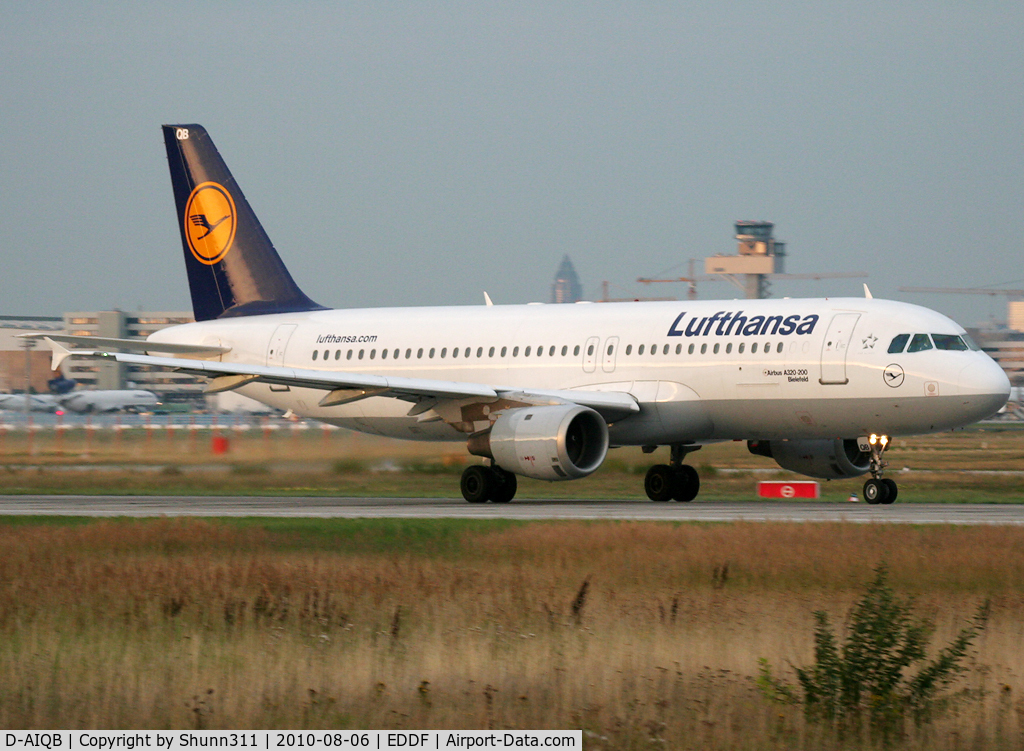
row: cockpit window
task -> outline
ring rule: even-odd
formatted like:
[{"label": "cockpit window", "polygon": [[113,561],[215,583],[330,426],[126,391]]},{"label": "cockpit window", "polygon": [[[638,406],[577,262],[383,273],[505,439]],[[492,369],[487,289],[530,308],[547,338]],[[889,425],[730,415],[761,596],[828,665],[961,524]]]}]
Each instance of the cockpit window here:
[{"label": "cockpit window", "polygon": [[888,349],[888,353],[893,354],[903,352],[910,337],[910,334],[898,334],[891,342]]},{"label": "cockpit window", "polygon": [[959,335],[939,334],[932,334],[932,338],[937,349],[942,350],[966,351],[968,346]]},{"label": "cockpit window", "polygon": [[960,336],[965,342],[970,350],[975,351],[980,351],[981,349],[973,339],[966,333]]},{"label": "cockpit window", "polygon": [[930,338],[927,334],[914,334],[912,338],[907,352],[910,353],[928,350],[933,348]]}]

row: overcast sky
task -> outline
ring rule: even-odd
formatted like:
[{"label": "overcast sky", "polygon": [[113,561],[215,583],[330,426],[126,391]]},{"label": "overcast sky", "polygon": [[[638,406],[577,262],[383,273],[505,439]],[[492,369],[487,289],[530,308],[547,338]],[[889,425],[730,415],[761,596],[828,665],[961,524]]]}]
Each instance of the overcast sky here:
[{"label": "overcast sky", "polygon": [[[1024,202],[1024,3],[1020,2],[657,3],[265,3],[10,3],[0,29],[2,313],[44,315],[79,309],[186,309],[190,306],[160,124],[197,122],[205,125],[300,286],[316,301],[335,307],[481,303],[483,289],[497,302],[545,301],[562,255],[570,254],[590,299],[607,279],[617,297],[656,293],[634,283],[638,276],[685,275],[687,259],[735,251],[732,223],[738,219],[769,219],[789,248],[789,272],[866,272],[873,294],[930,305],[969,325],[1005,312],[1004,298],[899,294],[900,285],[1024,287],[1024,241],[1018,228]],[[862,279],[774,283],[775,296],[861,295]],[[736,297],[727,283],[702,284],[701,297]],[[657,294],[685,295],[683,286],[660,285]]]}]

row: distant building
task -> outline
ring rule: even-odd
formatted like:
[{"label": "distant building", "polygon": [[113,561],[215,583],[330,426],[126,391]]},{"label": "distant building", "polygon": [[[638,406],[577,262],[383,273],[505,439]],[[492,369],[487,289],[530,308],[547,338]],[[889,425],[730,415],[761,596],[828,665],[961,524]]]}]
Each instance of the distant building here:
[{"label": "distant building", "polygon": [[551,290],[551,303],[574,303],[583,299],[583,289],[569,256],[565,255],[557,272]]},{"label": "distant building", "polygon": [[30,377],[29,391],[40,393],[47,393],[47,380],[53,377],[50,370],[51,356],[49,349],[38,344],[30,346],[29,363],[26,371],[26,340],[19,339],[17,335],[25,333],[34,334],[59,333],[63,331],[63,322],[61,318],[42,316],[0,316],[0,392],[8,393],[24,391],[26,375]]}]

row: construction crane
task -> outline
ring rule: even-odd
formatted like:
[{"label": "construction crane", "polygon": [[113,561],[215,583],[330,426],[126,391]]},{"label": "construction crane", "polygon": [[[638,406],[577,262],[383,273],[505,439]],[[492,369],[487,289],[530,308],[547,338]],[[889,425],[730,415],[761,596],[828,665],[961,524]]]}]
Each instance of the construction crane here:
[{"label": "construction crane", "polygon": [[922,287],[901,286],[898,291],[905,292],[931,293],[966,294],[980,294],[992,296],[1024,297],[1024,289],[969,288]]},{"label": "construction crane", "polygon": [[[1024,289],[1011,289],[988,287],[955,288],[941,287],[923,287],[901,286],[899,292],[924,293],[959,294],[981,295],[996,297],[1002,296],[1007,298],[1006,322],[1009,328],[1019,331],[1022,327],[1021,306],[1020,300],[1024,299]],[[1009,283],[1018,282],[1021,280],[1013,280]]]}]

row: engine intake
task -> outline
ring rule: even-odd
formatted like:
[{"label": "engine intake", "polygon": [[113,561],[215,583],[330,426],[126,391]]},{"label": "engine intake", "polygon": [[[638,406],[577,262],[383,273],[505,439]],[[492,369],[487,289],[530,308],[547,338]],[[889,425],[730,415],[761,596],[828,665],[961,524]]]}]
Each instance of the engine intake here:
[{"label": "engine intake", "polygon": [[598,469],[605,459],[609,445],[607,424],[596,411],[577,405],[555,405],[517,408],[501,413],[488,431],[471,436],[468,443],[470,454],[492,458],[502,469],[532,478],[553,481],[574,479],[586,476]]},{"label": "engine intake", "polygon": [[748,441],[748,449],[752,453],[774,459],[780,467],[807,476],[825,479],[839,479],[859,476],[870,470],[870,454],[860,451],[856,439],[817,440],[796,440]]}]

